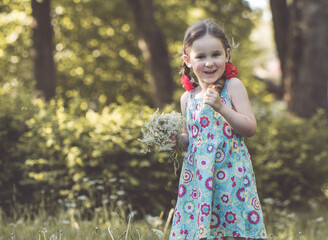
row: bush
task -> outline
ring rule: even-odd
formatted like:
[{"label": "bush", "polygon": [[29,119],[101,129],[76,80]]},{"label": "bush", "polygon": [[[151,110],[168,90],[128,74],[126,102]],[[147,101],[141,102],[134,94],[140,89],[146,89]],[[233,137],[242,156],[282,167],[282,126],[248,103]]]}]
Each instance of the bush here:
[{"label": "bush", "polygon": [[327,114],[324,110],[320,110],[310,119],[302,119],[289,114],[284,110],[277,109],[278,104],[267,106],[265,113],[257,112],[258,120],[258,130],[255,136],[247,140],[252,157],[256,174],[259,191],[262,198],[272,198],[284,202],[292,208],[307,208],[316,203],[327,203],[328,163],[327,165],[328,155],[327,143],[328,141],[328,121]]},{"label": "bush", "polygon": [[[172,176],[172,168],[167,162],[167,156],[163,154],[150,154],[144,155],[140,153],[143,146],[137,139],[141,137],[141,128],[153,112],[151,108],[132,102],[124,104],[111,104],[98,113],[90,109],[85,101],[76,97],[74,101],[65,106],[61,99],[53,100],[46,104],[40,99],[34,99],[33,103],[39,110],[33,117],[26,121],[29,130],[22,136],[20,146],[26,155],[25,164],[29,181],[33,180],[35,185],[47,192],[46,196],[53,194],[56,198],[69,199],[76,202],[78,196],[95,197],[96,201],[86,205],[88,210],[102,205],[102,201],[123,200],[147,212],[158,212],[170,206],[169,198],[173,196],[165,189]],[[34,197],[38,201],[38,191]],[[95,185],[90,187],[90,183]]]}]

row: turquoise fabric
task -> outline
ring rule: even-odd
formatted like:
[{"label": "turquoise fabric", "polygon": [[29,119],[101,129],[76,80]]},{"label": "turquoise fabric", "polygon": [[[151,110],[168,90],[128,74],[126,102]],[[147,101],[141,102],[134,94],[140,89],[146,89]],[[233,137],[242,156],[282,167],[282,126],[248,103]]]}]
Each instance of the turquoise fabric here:
[{"label": "turquoise fabric", "polygon": [[[256,188],[255,178],[249,153],[243,138],[233,131],[221,115],[213,110],[209,105],[203,104],[203,98],[194,99],[194,91],[191,90],[186,106],[186,124],[189,135],[189,145],[184,159],[179,182],[178,195],[170,236],[171,240],[187,239],[188,240],[204,238],[218,240],[228,236],[235,237],[243,237],[247,239],[266,239],[267,235],[263,221],[263,216]],[[231,108],[231,103],[227,93],[226,84],[220,96],[223,103]]]}]

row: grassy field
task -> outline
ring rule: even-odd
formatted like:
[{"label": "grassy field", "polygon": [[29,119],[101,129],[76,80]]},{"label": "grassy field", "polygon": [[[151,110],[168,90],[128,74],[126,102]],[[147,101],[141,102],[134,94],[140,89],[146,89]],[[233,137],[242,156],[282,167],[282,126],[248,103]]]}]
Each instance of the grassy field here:
[{"label": "grassy field", "polygon": [[[46,211],[41,208],[38,213],[30,214],[28,209],[23,207],[19,207],[15,209],[13,218],[7,218],[2,211],[0,217],[0,240],[88,240],[98,240],[102,239],[115,240],[146,240],[167,239],[170,229],[169,225],[173,210],[163,213],[159,217],[146,216],[144,220],[133,220],[137,217],[134,211],[128,211],[126,206],[118,206],[112,211],[106,207],[101,207],[94,210],[94,215],[92,219],[86,220],[82,215],[83,209],[79,209],[74,206],[57,211],[56,216],[47,216]],[[281,206],[270,199],[265,199],[263,206],[267,230],[270,240],[328,240],[328,226],[327,222],[328,216],[327,212],[313,211],[310,213],[296,213],[288,212]],[[126,212],[131,212],[127,216]]]}]

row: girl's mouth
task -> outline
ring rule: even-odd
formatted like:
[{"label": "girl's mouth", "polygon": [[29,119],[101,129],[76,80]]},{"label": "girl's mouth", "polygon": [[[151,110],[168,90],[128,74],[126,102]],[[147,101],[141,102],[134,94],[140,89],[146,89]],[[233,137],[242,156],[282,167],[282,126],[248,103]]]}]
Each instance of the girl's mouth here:
[{"label": "girl's mouth", "polygon": [[211,71],[205,71],[206,74],[213,74],[218,70],[213,70]]}]

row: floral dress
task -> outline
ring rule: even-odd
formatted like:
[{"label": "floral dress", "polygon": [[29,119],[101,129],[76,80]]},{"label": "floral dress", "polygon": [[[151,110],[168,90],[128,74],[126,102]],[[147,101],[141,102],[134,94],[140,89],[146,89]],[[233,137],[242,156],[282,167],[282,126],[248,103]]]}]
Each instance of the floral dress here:
[{"label": "floral dress", "polygon": [[[183,163],[178,190],[178,198],[174,214],[170,236],[170,240],[178,240],[207,239],[220,240],[224,237],[242,237],[248,239],[267,239],[261,208],[256,188],[255,178],[249,153],[244,143],[244,139],[235,132],[220,114],[214,111],[209,105],[203,104],[203,98],[194,99],[192,90],[189,95],[186,107],[186,123],[189,135],[189,145]],[[221,101],[231,108],[231,103],[227,93],[226,84],[221,93]]]}]

